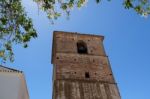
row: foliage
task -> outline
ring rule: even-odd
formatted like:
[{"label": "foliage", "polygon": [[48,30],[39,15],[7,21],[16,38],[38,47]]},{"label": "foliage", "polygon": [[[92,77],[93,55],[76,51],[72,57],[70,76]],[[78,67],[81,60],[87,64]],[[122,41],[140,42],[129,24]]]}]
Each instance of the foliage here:
[{"label": "foliage", "polygon": [[[70,14],[71,8],[72,10],[75,6],[79,8],[85,5],[87,1],[88,0],[34,0],[40,7],[42,10],[46,12],[49,19],[53,22],[53,20],[55,20],[63,14],[66,14],[68,17]],[[96,0],[98,1],[100,0]]]},{"label": "foliage", "polygon": [[[42,10],[46,12],[49,19],[54,20],[61,16],[63,12],[67,13],[65,14],[69,16],[70,14],[71,9],[75,7],[78,7],[79,8],[83,6],[87,3],[87,0],[34,0],[40,7]],[[126,9],[130,9],[131,8],[133,9],[139,14],[146,17],[147,16],[150,14],[150,4],[149,0],[124,0],[123,3],[123,4]],[[94,0],[98,3],[99,3],[102,1],[100,0]],[[112,0],[108,0],[106,1],[110,1]]]},{"label": "foliage", "polygon": [[150,1],[148,0],[125,0],[124,3],[123,3],[126,9],[130,9],[130,8],[134,9],[137,13],[145,17],[148,17],[146,16],[150,15]]},{"label": "foliage", "polygon": [[[22,45],[26,48],[28,46],[27,44],[30,40],[32,38],[36,38],[37,36],[36,30],[34,29],[31,18],[28,17],[21,4],[21,0],[0,0],[0,59],[3,59],[1,60],[5,61],[8,59],[11,61],[15,60],[14,59],[13,49],[12,48],[13,44],[24,44]],[[41,10],[42,10],[46,12],[48,17],[52,22],[53,24],[53,20],[54,20],[61,16],[65,13],[68,17],[70,14],[71,9],[76,8],[74,7],[80,8],[86,4],[87,2],[87,0],[32,0],[35,1],[37,3]],[[124,7],[127,9],[133,9],[139,14],[143,16],[147,16],[150,15],[150,4],[149,0],[124,0],[123,3]],[[99,3],[102,1],[100,0],[94,0],[97,2],[95,3]],[[111,0],[106,0],[109,1]]]},{"label": "foliage", "polygon": [[33,36],[33,38],[37,37],[37,35],[36,31],[33,27],[32,20],[28,17],[27,16],[25,12],[23,6],[22,8],[21,1],[19,0],[0,0],[0,56],[1,60],[5,62],[8,58],[11,62],[12,61],[14,60],[14,56],[12,46],[14,44],[23,44],[23,45],[26,49],[28,43]]}]

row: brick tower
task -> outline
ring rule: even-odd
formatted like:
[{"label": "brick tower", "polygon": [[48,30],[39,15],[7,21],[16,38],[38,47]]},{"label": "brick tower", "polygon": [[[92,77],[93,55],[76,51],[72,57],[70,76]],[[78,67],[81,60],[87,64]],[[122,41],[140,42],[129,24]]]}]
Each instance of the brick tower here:
[{"label": "brick tower", "polygon": [[96,35],[82,34],[66,32],[59,31],[55,31],[53,37],[53,44],[52,59],[52,63],[54,67],[53,76],[53,98],[51,99],[121,99],[117,86],[112,73],[108,58],[105,52],[103,45],[103,41],[104,37],[102,36]]}]

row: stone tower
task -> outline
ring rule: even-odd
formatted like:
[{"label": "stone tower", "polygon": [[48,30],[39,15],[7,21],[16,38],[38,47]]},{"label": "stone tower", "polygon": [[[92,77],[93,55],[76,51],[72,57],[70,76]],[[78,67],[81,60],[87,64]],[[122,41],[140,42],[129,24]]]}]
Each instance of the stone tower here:
[{"label": "stone tower", "polygon": [[55,31],[53,35],[53,40],[52,59],[52,63],[54,67],[53,72],[53,98],[51,99],[121,99],[117,86],[112,73],[108,58],[105,52],[103,45],[103,41],[104,37],[102,36],[96,35],[82,34],[66,32],[59,31]]}]

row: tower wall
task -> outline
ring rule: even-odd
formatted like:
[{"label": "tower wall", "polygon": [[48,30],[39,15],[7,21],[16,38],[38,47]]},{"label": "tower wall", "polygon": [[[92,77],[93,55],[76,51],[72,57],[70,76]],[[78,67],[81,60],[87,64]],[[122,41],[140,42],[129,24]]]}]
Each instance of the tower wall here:
[{"label": "tower wall", "polygon": [[[52,62],[54,65],[54,69],[53,78],[54,84],[53,99],[120,99],[120,97],[118,89],[114,79],[113,74],[111,70],[108,58],[106,55],[103,45],[103,41],[104,37],[102,36],[94,35],[82,34],[57,31],[55,33],[54,31],[53,43],[53,47]],[[78,47],[77,44],[80,40],[86,44],[86,50],[84,48],[84,52],[85,51],[87,52],[83,54],[79,53]],[[82,48],[80,49],[83,50]]]},{"label": "tower wall", "polygon": [[93,81],[77,80],[57,80],[56,82],[55,80],[54,87],[55,89],[54,90],[53,99],[120,99],[119,92],[118,92],[116,84],[110,83],[108,85],[108,83]]}]

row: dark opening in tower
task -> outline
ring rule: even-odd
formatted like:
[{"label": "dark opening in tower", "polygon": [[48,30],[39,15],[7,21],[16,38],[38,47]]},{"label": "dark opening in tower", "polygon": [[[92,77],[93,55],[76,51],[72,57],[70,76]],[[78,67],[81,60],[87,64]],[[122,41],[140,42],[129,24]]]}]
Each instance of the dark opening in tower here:
[{"label": "dark opening in tower", "polygon": [[87,48],[87,46],[85,42],[81,40],[77,42],[77,49],[79,54],[87,54],[88,53]]},{"label": "dark opening in tower", "polygon": [[85,72],[85,78],[90,78],[89,72]]}]

